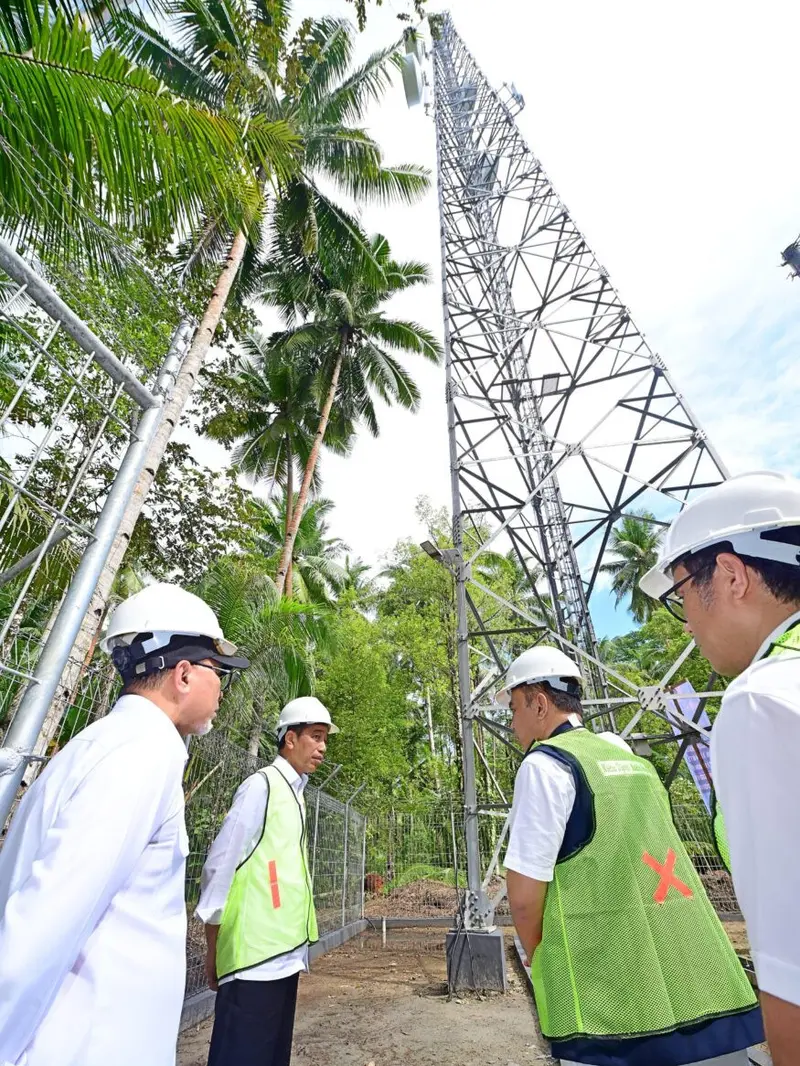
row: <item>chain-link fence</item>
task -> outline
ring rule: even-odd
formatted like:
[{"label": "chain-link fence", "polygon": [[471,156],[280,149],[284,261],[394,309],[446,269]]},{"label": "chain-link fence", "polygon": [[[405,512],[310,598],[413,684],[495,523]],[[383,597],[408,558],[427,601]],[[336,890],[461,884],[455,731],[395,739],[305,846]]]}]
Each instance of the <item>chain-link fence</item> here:
[{"label": "chain-link fence", "polygon": [[[451,809],[404,811],[392,810],[370,817],[367,829],[365,916],[371,919],[440,919],[454,916],[458,911],[466,884],[465,854],[463,838],[463,813],[454,797]],[[722,919],[735,922],[741,919],[730,875],[725,869],[714,842],[710,818],[702,809],[689,806],[674,805],[673,814],[677,828],[698,871],[711,901]],[[487,814],[480,821],[480,843],[482,867],[486,871],[493,855],[499,858],[483,888],[492,899],[501,896],[495,914],[502,921],[509,913],[497,867],[501,869],[507,838],[503,833],[505,817]]]},{"label": "chain-link fence", "polygon": [[168,351],[177,309],[163,302],[156,285],[131,254],[117,283],[89,282],[78,268],[56,267],[20,257],[10,245],[0,244],[0,648],[0,670],[11,678],[30,675],[35,662],[22,662],[13,645],[27,634],[48,635],[61,598],[85,550],[94,538],[94,527],[130,442],[134,439],[141,411],[151,405],[156,373]]},{"label": "chain-link fence", "polygon": [[677,829],[697,870],[712,904],[724,920],[740,920],[741,916],[731,877],[725,868],[714,841],[711,819],[704,809],[674,804],[673,816]]},{"label": "chain-link fence", "polygon": [[[64,674],[71,678],[70,687],[59,692],[50,709],[35,747],[37,758],[29,763],[16,794],[11,811],[11,816],[25,788],[29,786],[45,762],[79,732],[94,720],[105,715],[117,696],[120,686],[119,677],[109,658],[91,663],[69,657],[65,663]],[[16,636],[5,663],[21,675],[35,664],[40,654],[43,641],[41,636],[30,632],[21,632]],[[21,677],[8,671],[5,675],[0,671],[0,723],[12,719],[26,687]],[[0,842],[10,820],[6,819],[0,825]]]},{"label": "chain-link fence", "polygon": [[463,812],[454,808],[407,812],[392,810],[370,817],[367,828],[365,916],[371,918],[441,918],[456,915],[466,884],[466,871],[463,838]]}]

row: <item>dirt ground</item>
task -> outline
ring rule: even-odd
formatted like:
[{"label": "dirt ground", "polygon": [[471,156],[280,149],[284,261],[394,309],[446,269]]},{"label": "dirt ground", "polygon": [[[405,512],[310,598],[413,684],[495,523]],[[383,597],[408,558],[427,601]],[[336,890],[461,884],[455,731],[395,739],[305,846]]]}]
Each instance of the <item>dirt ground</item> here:
[{"label": "dirt ground", "polygon": [[[444,930],[432,929],[390,931],[387,949],[382,949],[380,934],[369,932],[315,961],[310,974],[301,976],[292,1066],[510,1066],[547,1066],[554,1063],[538,1030],[532,1003],[514,955],[512,941],[506,938],[509,993],[447,997]],[[180,1038],[178,1066],[205,1066],[211,1027],[210,1020]]]},{"label": "dirt ground", "polygon": [[748,958],[750,957],[750,949],[746,931],[746,927],[744,921],[725,921],[723,926],[727,933],[735,950],[740,954]]}]

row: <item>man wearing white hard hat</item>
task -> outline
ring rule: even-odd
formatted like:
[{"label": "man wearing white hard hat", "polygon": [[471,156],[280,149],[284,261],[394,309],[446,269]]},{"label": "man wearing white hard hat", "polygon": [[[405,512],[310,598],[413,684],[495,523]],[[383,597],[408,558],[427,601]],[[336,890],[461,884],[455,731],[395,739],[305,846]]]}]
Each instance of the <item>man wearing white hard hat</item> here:
[{"label": "man wearing white hard hat", "polygon": [[800,479],[776,473],[758,472],[732,478],[691,501],[673,521],[663,541],[658,564],[641,580],[642,591],[659,600],[684,624],[715,671],[733,678],[712,729],[711,756],[715,789],[725,821],[730,863],[737,895],[747,927],[773,1061],[778,1066],[800,1061],[800,924],[797,913],[800,890],[800,552]]},{"label": "man wearing white hard hat", "polygon": [[312,695],[291,700],[282,710],[277,725],[278,754],[271,765],[249,776],[237,790],[230,810],[210,850],[201,877],[201,896],[195,913],[206,924],[208,981],[217,994],[208,1066],[286,1066],[290,1062],[299,973],[307,971],[309,945],[319,939],[306,846],[303,792],[309,776],[323,763],[329,735],[338,732],[326,707]]},{"label": "man wearing white hard hat", "polygon": [[665,790],[651,764],[633,754],[623,740],[609,733],[594,733],[582,727],[581,678],[577,664],[555,647],[538,646],[522,654],[511,666],[496,700],[511,710],[513,730],[526,752],[515,782],[509,843],[505,859],[509,905],[518,934],[529,960],[541,1030],[564,1066],[683,1066],[695,1063],[719,1066],[748,1066],[747,1047],[764,1039],[756,998],[674,827]]},{"label": "man wearing white hard hat", "polygon": [[182,786],[187,736],[209,730],[231,671],[249,665],[225,639],[214,613],[201,599],[173,585],[154,584],[119,605],[111,616],[103,643],[122,677],[124,691],[108,715],[88,726],[56,754],[22,799],[0,854],[0,1064],[11,1066],[173,1066],[185,984],[185,862],[188,850]]}]

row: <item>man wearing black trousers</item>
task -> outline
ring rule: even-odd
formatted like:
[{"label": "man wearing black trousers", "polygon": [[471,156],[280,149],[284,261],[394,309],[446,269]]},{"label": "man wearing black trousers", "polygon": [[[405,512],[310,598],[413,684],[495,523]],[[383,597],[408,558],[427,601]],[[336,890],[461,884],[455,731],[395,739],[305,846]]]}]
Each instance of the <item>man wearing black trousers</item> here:
[{"label": "man wearing black trousers", "polygon": [[202,874],[201,895],[196,914],[205,924],[208,949],[206,967],[210,987],[218,992],[208,1066],[288,1066],[290,1061],[299,974],[308,970],[308,948],[318,937],[307,855],[303,793],[308,778],[323,762],[329,735],[338,731],[324,705],[313,696],[291,700],[280,714],[277,733],[280,752],[271,765],[249,776],[238,789],[231,808],[211,848]]}]

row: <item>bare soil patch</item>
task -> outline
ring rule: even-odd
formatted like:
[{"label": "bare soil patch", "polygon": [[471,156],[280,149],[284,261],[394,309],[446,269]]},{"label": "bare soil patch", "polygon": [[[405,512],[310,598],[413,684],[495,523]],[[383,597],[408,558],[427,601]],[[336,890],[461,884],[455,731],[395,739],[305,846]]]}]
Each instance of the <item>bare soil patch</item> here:
[{"label": "bare soil patch", "polygon": [[[390,934],[387,949],[382,949],[380,934],[369,932],[314,962],[311,974],[301,976],[292,1066],[476,1066],[550,1066],[554,1063],[538,1030],[531,1000],[513,954],[513,942],[506,937],[509,990],[506,995],[498,994],[448,996],[443,930],[417,929]],[[210,1020],[180,1039],[178,1066],[205,1066],[211,1029]]]}]

